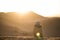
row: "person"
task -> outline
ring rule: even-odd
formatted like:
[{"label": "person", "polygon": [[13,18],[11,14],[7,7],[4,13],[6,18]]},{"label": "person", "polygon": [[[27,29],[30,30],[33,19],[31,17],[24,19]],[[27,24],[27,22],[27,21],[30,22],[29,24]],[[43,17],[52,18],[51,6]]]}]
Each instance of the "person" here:
[{"label": "person", "polygon": [[34,37],[38,40],[43,40],[42,31],[42,27],[39,21],[37,21],[34,26]]}]

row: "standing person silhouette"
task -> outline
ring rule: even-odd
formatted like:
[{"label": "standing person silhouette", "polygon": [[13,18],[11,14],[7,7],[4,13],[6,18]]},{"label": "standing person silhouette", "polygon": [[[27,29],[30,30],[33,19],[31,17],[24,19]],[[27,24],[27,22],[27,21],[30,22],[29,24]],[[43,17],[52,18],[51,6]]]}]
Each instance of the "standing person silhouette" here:
[{"label": "standing person silhouette", "polygon": [[37,21],[34,26],[34,36],[36,39],[37,40],[43,40],[42,31],[42,26],[41,26],[39,21]]}]

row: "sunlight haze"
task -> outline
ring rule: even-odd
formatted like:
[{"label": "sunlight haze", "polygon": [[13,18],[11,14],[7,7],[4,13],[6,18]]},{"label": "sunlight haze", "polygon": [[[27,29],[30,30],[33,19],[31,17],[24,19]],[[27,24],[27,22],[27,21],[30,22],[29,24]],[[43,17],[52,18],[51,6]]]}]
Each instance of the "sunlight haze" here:
[{"label": "sunlight haze", "polygon": [[8,12],[6,11],[11,12],[17,12],[24,13],[29,11],[33,11],[40,15],[47,17],[55,16],[59,15],[60,17],[60,7],[59,9],[60,5],[60,0],[0,0],[0,11],[3,12]]}]

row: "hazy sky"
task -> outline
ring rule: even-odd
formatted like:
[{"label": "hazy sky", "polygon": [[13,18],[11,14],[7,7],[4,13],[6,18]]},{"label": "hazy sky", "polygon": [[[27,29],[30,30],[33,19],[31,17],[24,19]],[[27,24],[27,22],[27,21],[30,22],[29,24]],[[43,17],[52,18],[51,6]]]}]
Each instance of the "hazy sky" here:
[{"label": "hazy sky", "polygon": [[58,16],[59,15],[60,17],[60,0],[0,0],[0,11],[11,11],[22,12],[33,11],[41,15],[46,16]]}]

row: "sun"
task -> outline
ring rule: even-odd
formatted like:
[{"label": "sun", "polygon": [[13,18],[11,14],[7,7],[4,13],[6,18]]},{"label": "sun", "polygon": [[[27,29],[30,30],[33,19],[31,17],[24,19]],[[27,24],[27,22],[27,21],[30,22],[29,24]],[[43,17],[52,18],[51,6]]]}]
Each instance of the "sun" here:
[{"label": "sun", "polygon": [[26,15],[28,13],[24,12],[15,12],[18,14],[22,15]]},{"label": "sun", "polygon": [[32,11],[26,6],[27,7],[23,6],[21,7],[16,11],[18,14],[25,15],[28,13],[26,12]]},{"label": "sun", "polygon": [[27,14],[28,10],[20,10],[16,12],[18,15],[23,16],[27,15],[28,13]]},{"label": "sun", "polygon": [[23,9],[16,11],[16,13],[22,15],[26,15],[28,11],[29,10],[23,10],[25,9],[21,10]]}]

